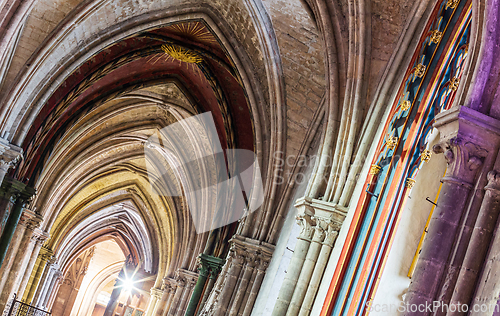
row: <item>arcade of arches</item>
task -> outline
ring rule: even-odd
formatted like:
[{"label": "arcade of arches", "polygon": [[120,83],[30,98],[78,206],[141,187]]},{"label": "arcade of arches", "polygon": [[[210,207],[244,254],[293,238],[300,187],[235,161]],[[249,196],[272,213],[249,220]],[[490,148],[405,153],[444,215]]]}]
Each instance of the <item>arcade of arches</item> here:
[{"label": "arcade of arches", "polygon": [[0,309],[5,315],[22,314],[22,303],[55,316],[177,316],[484,315],[500,314],[500,93],[500,0],[74,0],[0,0]]}]

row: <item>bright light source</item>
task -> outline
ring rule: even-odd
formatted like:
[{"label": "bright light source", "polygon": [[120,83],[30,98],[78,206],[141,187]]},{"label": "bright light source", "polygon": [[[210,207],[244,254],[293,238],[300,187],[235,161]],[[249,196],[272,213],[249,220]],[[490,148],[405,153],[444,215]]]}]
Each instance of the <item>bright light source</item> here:
[{"label": "bright light source", "polygon": [[134,281],[128,278],[127,278],[123,280],[122,279],[122,284],[124,291],[131,292],[133,289],[134,291]]}]

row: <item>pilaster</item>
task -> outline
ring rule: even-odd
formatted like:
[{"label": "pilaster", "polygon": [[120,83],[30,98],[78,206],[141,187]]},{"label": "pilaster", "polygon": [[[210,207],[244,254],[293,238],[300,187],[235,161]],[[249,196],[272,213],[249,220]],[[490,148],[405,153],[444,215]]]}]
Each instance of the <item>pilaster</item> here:
[{"label": "pilaster", "polygon": [[[442,180],[442,186],[436,207],[431,218],[427,235],[421,251],[405,301],[410,304],[430,304],[437,299],[448,304],[456,284],[459,268],[464,259],[462,254],[452,250],[458,247],[466,247],[470,240],[462,235],[460,242],[466,245],[455,245],[458,230],[464,223],[463,215],[471,213],[469,209],[470,201],[474,198],[473,189],[492,167],[500,144],[500,122],[483,114],[463,106],[453,108],[436,116],[434,127],[440,131],[440,143],[433,147],[434,153],[442,153],[448,164],[446,173]],[[417,313],[408,312],[404,315],[422,315]]]}]

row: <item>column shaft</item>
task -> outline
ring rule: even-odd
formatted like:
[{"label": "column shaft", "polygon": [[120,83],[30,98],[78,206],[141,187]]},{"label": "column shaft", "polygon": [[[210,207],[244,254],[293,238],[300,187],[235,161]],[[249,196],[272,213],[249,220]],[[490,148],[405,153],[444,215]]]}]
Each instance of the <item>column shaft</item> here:
[{"label": "column shaft", "polygon": [[261,263],[257,268],[257,273],[254,281],[246,304],[245,305],[242,316],[250,316],[256,299],[262,283],[268,263],[269,262],[261,262]]},{"label": "column shaft", "polygon": [[330,228],[322,245],[321,250],[308,287],[303,301],[299,312],[299,316],[307,316],[310,314],[315,297],[319,287],[320,282],[329,259],[333,245],[337,237],[338,232]]},{"label": "column shaft", "polygon": [[237,290],[235,294],[234,300],[229,313],[229,316],[235,316],[237,315],[245,294],[247,291],[247,287],[250,282],[250,279],[253,272],[253,264],[254,258],[247,258],[247,261],[244,267],[242,277]]},{"label": "column shaft", "polygon": [[219,297],[219,303],[218,308],[215,315],[222,316],[226,316],[226,312],[230,303],[235,287],[238,281],[239,275],[241,271],[244,259],[241,255],[236,255],[230,263],[230,267],[225,281],[224,286]]},{"label": "column shaft", "polygon": [[[477,172],[489,152],[473,143],[458,137],[454,137],[444,142],[434,146],[433,150],[437,153],[443,153],[448,163],[447,174],[441,179],[443,183],[436,207],[432,215],[427,235],[420,254],[405,301],[416,306],[431,304],[438,299],[437,295],[444,284],[446,267],[448,266],[450,255],[455,243],[456,237],[463,215],[468,203]],[[405,315],[428,315],[430,312],[416,312],[406,311]]]},{"label": "column shaft", "polygon": [[193,293],[190,300],[186,311],[185,316],[194,316],[202,293],[206,283],[208,276],[209,272],[208,267],[204,267],[202,266],[199,270],[200,272],[199,277],[194,288]]},{"label": "column shaft", "polygon": [[325,234],[323,229],[318,225],[315,228],[314,236],[301,271],[291,300],[290,305],[286,314],[288,316],[294,316],[298,315],[301,306],[304,298],[319,255]]},{"label": "column shaft", "polygon": [[168,312],[168,316],[175,316],[176,314],[177,309],[179,305],[184,288],[185,284],[183,283],[179,284],[177,284],[173,298]]},{"label": "column shaft", "polygon": [[19,228],[24,231],[18,248],[16,252],[15,258],[0,296],[0,310],[3,310],[5,307],[5,302],[14,294],[13,291],[19,279],[22,265],[24,260],[25,252],[31,239],[36,222],[32,221],[33,217],[28,212],[24,212],[23,219],[20,223]]},{"label": "column shaft", "polygon": [[297,217],[297,222],[302,228],[295,247],[292,257],[288,266],[286,274],[278,295],[278,298],[273,309],[272,316],[284,316],[288,309],[296,285],[311,243],[311,238],[314,231],[312,226],[316,224],[312,220],[310,215],[302,215]]},{"label": "column shaft", "polygon": [[[485,188],[486,191],[472,235],[457,281],[453,295],[451,300],[451,304],[470,304],[477,283],[478,277],[485,260],[491,241],[500,210],[500,173],[493,171],[488,174],[488,184]],[[450,315],[462,315],[466,313],[454,312],[456,313],[449,312]]]}]

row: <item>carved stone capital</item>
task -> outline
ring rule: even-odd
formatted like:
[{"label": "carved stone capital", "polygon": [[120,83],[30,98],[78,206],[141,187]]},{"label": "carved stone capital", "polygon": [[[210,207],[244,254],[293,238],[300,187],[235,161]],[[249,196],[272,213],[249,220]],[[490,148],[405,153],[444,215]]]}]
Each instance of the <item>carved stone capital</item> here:
[{"label": "carved stone capital", "polygon": [[49,237],[49,233],[46,232],[40,229],[36,228],[33,233],[33,235],[32,239],[38,244],[43,245],[45,242]]},{"label": "carved stone capital", "polygon": [[191,287],[195,285],[198,278],[198,273],[183,269],[178,269],[176,272],[175,277],[177,286],[182,287]]},{"label": "carved stone capital", "polygon": [[[315,232],[312,241],[333,245],[347,213],[347,210],[342,206],[320,200],[307,198],[302,198],[297,201],[295,205],[299,210],[299,212],[307,211],[302,215],[299,225],[303,226],[302,229],[310,229]],[[307,221],[307,216],[312,212],[311,221]],[[310,224],[310,228],[306,226]]]},{"label": "carved stone capital", "polygon": [[35,230],[40,224],[43,219],[39,214],[37,214],[26,208],[25,208],[21,216],[19,223],[19,225],[25,226],[27,230]]},{"label": "carved stone capital", "polygon": [[150,290],[150,294],[152,298],[154,298],[158,300],[160,300],[163,295],[164,291],[161,289],[155,288],[151,288]]},{"label": "carved stone capital", "polygon": [[314,227],[314,233],[312,241],[315,242],[322,243],[325,237],[325,231],[323,227],[318,223],[319,224]]},{"label": "carved stone capital", "polygon": [[455,137],[438,144],[433,147],[433,151],[436,153],[443,153],[448,165],[445,178],[444,180],[455,181],[465,184],[471,185],[473,182],[478,169],[484,163],[484,158],[488,155],[488,151],[484,148],[468,140],[459,137]]},{"label": "carved stone capital", "polygon": [[435,153],[443,153],[448,165],[447,172],[443,181],[457,182],[463,185],[470,186],[474,181],[476,174],[489,155],[495,154],[500,144],[500,121],[486,115],[464,106],[458,106],[452,108],[437,115],[433,126],[439,130],[440,139],[440,143],[432,148]]},{"label": "carved stone capital", "polygon": [[316,225],[316,221],[314,220],[313,216],[306,214],[301,214],[296,217],[296,221],[299,226],[301,227],[301,230],[298,238],[306,240],[311,240],[312,237],[314,232],[314,226]]},{"label": "carved stone capital", "polygon": [[22,158],[22,149],[19,147],[9,143],[9,142],[2,138],[0,138],[0,170],[6,172],[11,168],[16,166]]},{"label": "carved stone capital", "polygon": [[236,264],[246,264],[250,266],[264,266],[262,262],[270,262],[275,246],[264,242],[245,237],[239,235],[235,235],[230,241],[231,245],[231,254],[233,262],[236,260]]},{"label": "carved stone capital", "polygon": [[175,293],[176,285],[176,280],[173,278],[169,278],[165,277],[167,278],[163,278],[162,289],[168,293],[172,294]]}]

